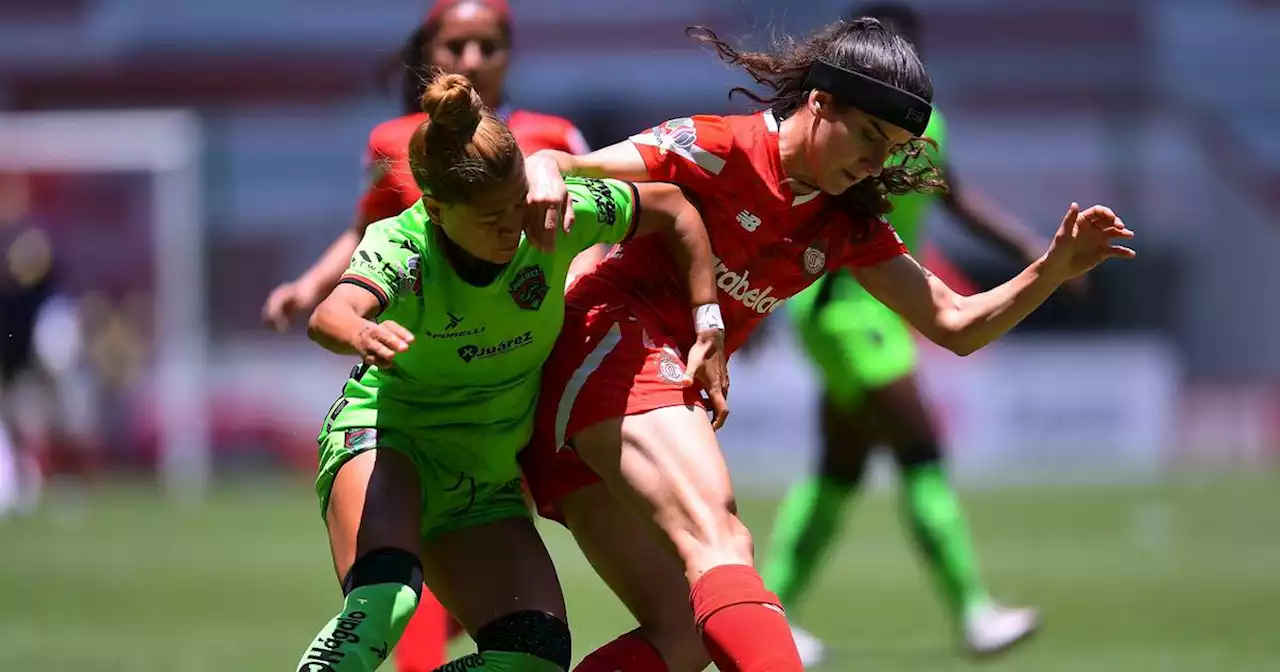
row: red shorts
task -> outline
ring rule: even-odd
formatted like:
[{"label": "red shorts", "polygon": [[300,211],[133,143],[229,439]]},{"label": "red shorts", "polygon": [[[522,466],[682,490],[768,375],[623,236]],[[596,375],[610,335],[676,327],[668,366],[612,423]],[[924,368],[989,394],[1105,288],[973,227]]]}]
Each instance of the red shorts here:
[{"label": "red shorts", "polygon": [[675,339],[648,327],[624,308],[583,310],[567,307],[564,327],[544,367],[533,438],[520,457],[525,479],[541,516],[563,522],[556,505],[562,497],[601,480],[566,444],[577,432],[600,422],[670,406],[693,405],[703,407],[699,386],[683,387],[681,381],[685,371],[683,357]]}]

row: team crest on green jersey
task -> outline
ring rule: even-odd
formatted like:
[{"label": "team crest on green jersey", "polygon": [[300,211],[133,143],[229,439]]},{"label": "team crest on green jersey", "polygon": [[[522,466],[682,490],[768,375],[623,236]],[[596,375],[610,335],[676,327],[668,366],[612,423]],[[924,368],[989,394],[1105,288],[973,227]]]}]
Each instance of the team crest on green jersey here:
[{"label": "team crest on green jersey", "polygon": [[530,265],[519,270],[509,285],[509,291],[514,301],[521,309],[536,311],[540,308],[549,290],[549,285],[546,279],[544,271],[540,265]]},{"label": "team crest on green jersey", "polygon": [[415,247],[407,241],[402,241],[399,246],[413,253],[394,271],[403,290],[411,292],[416,296],[422,296],[423,282],[422,274],[423,268],[420,255]]}]

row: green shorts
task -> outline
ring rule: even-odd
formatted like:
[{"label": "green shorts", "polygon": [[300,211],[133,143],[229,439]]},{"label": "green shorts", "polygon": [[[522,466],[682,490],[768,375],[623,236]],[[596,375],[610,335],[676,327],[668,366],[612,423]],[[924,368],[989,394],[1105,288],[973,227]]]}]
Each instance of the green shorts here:
[{"label": "green shorts", "polygon": [[[814,363],[820,371],[826,388],[839,403],[856,403],[867,391],[882,388],[911,374],[916,368],[916,351],[912,332],[900,317],[869,294],[850,275],[842,274],[820,281],[787,302],[787,310],[797,327],[801,340]],[[822,287],[823,283],[834,283],[829,287]]]},{"label": "green shorts", "polygon": [[434,439],[431,432],[409,432],[386,429],[361,428],[329,431],[319,438],[319,470],[315,484],[323,518],[327,511],[331,489],[339,471],[349,460],[365,451],[378,449],[398,451],[410,459],[415,467],[422,487],[421,500],[422,505],[421,536],[426,541],[438,535],[509,518],[531,518],[523,493],[519,471],[513,458],[510,470],[496,471],[476,468],[476,461],[467,459],[467,451]]}]

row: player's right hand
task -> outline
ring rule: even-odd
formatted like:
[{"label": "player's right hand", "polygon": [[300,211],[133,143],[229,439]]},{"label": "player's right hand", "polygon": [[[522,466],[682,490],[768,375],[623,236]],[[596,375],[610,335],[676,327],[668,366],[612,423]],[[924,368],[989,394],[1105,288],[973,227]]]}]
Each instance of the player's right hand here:
[{"label": "player's right hand", "polygon": [[322,297],[306,283],[295,281],[279,285],[270,293],[262,309],[262,320],[277,331],[284,332],[298,315],[308,313],[314,309]]},{"label": "player's right hand", "polygon": [[567,188],[558,166],[554,160],[536,153],[525,160],[525,168],[528,185],[525,219],[525,234],[538,249],[548,251],[554,248],[556,236],[561,228],[566,234],[572,229],[573,213]]},{"label": "player's right hand", "polygon": [[384,369],[393,367],[393,360],[396,355],[406,351],[415,338],[407,329],[393,321],[389,320],[379,323],[371,323],[359,332],[352,346],[361,356],[365,364],[376,366]]},{"label": "player's right hand", "polygon": [[690,350],[685,374],[682,382],[685,387],[693,385],[695,381],[701,383],[711,408],[713,429],[718,430],[724,425],[730,412],[727,400],[729,389],[729,378],[724,343],[724,331],[720,329],[705,329],[698,332],[697,340]]}]

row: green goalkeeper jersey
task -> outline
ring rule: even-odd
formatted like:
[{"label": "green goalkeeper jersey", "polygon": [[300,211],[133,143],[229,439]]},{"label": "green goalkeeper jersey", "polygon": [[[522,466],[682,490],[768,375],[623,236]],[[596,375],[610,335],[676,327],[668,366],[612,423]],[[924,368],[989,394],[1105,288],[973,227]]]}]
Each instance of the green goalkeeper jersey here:
[{"label": "green goalkeeper jersey", "polygon": [[383,308],[376,320],[393,320],[416,336],[408,350],[396,356],[394,368],[358,367],[326,418],[322,433],[353,428],[386,428],[438,437],[442,448],[472,445],[496,455],[514,455],[530,439],[542,367],[561,329],[564,313],[564,288],[568,267],[578,252],[599,243],[621,243],[634,229],[638,211],[634,184],[613,180],[568,178],[575,219],[570,234],[561,233],[553,252],[543,253],[524,240],[514,258],[494,281],[480,288],[457,276],[441,247],[440,235],[420,202],[396,217],[370,225],[342,281],[360,285],[377,295]]}]

